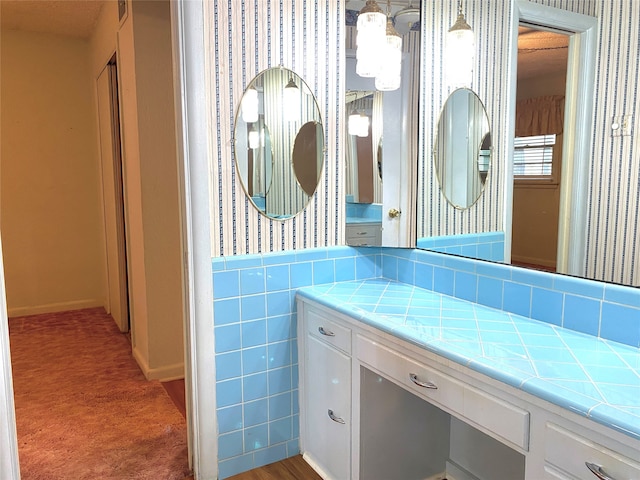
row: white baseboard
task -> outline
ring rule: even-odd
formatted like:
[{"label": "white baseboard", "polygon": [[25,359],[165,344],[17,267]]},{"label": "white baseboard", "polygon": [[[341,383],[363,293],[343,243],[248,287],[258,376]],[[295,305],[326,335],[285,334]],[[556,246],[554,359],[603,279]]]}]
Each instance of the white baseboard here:
[{"label": "white baseboard", "polygon": [[324,480],[331,480],[331,478],[310,456],[306,451],[304,454],[303,452],[303,458],[320,477]]},{"label": "white baseboard", "polygon": [[173,380],[184,378],[184,363],[173,364],[157,368],[150,368],[146,360],[135,347],[132,352],[134,358],[145,376],[146,380],[172,381]]},{"label": "white baseboard", "polygon": [[447,476],[446,472],[444,472],[436,474],[424,479],[425,480],[456,480],[451,477],[447,477]]},{"label": "white baseboard", "polygon": [[450,460],[446,462],[446,480],[478,480],[478,478],[472,474],[455,463]]},{"label": "white baseboard", "polygon": [[46,313],[51,313],[67,311],[100,307],[104,307],[104,302],[96,299],[88,299],[84,300],[81,300],[40,305],[8,308],[8,317],[17,317],[35,315]]}]

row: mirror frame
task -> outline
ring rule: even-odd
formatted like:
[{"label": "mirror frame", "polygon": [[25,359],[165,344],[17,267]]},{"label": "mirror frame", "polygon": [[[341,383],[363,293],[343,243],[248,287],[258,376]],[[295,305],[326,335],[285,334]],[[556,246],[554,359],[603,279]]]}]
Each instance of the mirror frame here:
[{"label": "mirror frame", "polygon": [[[491,160],[493,156],[493,152],[492,135],[490,121],[485,105],[476,93],[471,88],[457,88],[451,92],[445,101],[440,112],[434,135],[432,158],[436,175],[440,189],[439,190],[443,196],[451,206],[459,210],[465,210],[472,207],[480,198],[484,192],[486,184],[486,179],[491,168]],[[445,191],[447,185],[443,185],[442,174],[438,159],[439,148],[443,147],[438,143],[443,126],[442,121],[446,120],[445,115],[448,111],[447,108],[453,100],[455,95],[459,94],[462,92],[466,92],[474,102],[481,110],[484,115],[484,119],[487,127],[487,131],[482,133],[480,140],[476,146],[472,146],[476,154],[470,158],[467,156],[466,162],[467,169],[475,167],[480,179],[480,185],[477,194],[473,200],[464,205],[457,205],[453,200]],[[489,137],[489,164],[486,171],[482,172],[479,167],[479,158],[482,147],[487,136]],[[443,155],[443,159],[444,163],[451,164],[451,155]],[[453,117],[456,112],[451,112],[449,116]],[[446,132],[442,135],[449,137]]]},{"label": "mirror frame", "polygon": [[[567,82],[568,87],[565,104],[565,126],[563,149],[567,161],[562,165],[562,184],[567,187],[561,189],[557,265],[557,272],[585,278],[587,206],[589,182],[589,166],[591,147],[591,135],[593,123],[593,112],[596,54],[598,46],[598,18],[533,3],[525,0],[516,0],[516,9],[512,22],[511,78],[516,79],[518,28],[521,22],[530,23],[543,27],[564,31],[570,34]],[[516,81],[511,80],[508,149],[511,153],[507,165],[506,199],[507,205],[513,205],[513,149],[515,125]],[[511,263],[512,207],[506,210],[505,227],[505,262]]]},{"label": "mirror frame", "polygon": [[[294,71],[282,66],[277,66],[260,71],[247,85],[236,110],[233,137],[235,170],[245,196],[256,211],[270,220],[285,221],[296,216],[307,208],[317,189],[322,176],[322,172],[325,166],[325,143],[324,126],[320,109],[316,97],[305,81]],[[268,213],[268,205],[261,209],[248,193],[246,179],[240,168],[239,141],[238,128],[249,125],[242,118],[242,103],[248,90],[255,87],[258,80],[264,77],[267,72],[282,71],[285,77],[294,80],[301,93],[309,96],[308,105],[314,104],[308,108],[308,115],[295,121],[296,125],[295,138],[291,132],[287,137],[290,141],[290,150],[286,156],[284,153],[280,167],[287,165],[291,174],[290,188],[296,188],[296,195],[305,195],[304,204],[297,211],[285,214]],[[302,188],[293,165],[293,156],[298,136],[303,127],[310,122],[316,124],[316,133],[320,133],[320,138],[316,138],[316,149],[318,153],[316,157],[317,180],[313,192],[310,194]],[[269,187],[265,192],[265,200],[267,192],[272,189],[278,166],[274,154],[273,139],[271,137],[272,165],[272,177]],[[264,124],[269,133],[273,137],[273,126],[268,125],[265,120]],[[287,82],[283,81],[282,87],[286,86]],[[281,123],[287,122],[283,117]]]}]

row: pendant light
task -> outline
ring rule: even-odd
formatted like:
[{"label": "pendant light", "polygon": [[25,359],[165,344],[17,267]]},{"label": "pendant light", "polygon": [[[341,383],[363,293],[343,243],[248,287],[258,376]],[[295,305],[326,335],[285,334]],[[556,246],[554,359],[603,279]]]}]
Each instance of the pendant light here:
[{"label": "pendant light", "polygon": [[300,119],[300,90],[291,76],[290,79],[284,89],[283,101],[284,105],[284,116],[287,121],[296,121]]},{"label": "pendant light", "polygon": [[412,1],[410,1],[409,6],[403,9],[398,11],[394,16],[394,26],[396,30],[400,35],[404,35],[410,32],[413,27],[420,19],[420,9],[412,6]]},{"label": "pendant light", "polygon": [[359,13],[357,22],[356,55],[356,72],[359,76],[372,78],[377,76],[381,68],[381,63],[379,58],[380,52],[384,46],[386,31],[386,17],[375,0],[367,0],[365,5]]},{"label": "pendant light", "polygon": [[382,91],[390,91],[398,89],[401,83],[402,42],[402,39],[395,29],[390,14],[390,0],[387,0],[387,19],[385,41],[383,48],[380,52],[380,56],[382,67],[380,73],[376,76],[375,83],[376,89]]},{"label": "pendant light", "polygon": [[252,129],[249,133],[248,137],[249,143],[249,148],[254,149],[259,148],[260,146],[260,135],[258,131],[254,129]]},{"label": "pendant light", "polygon": [[460,0],[458,4],[458,16],[456,22],[449,30],[446,36],[446,64],[447,78],[450,86],[455,87],[467,87],[471,86],[473,68],[475,44],[473,31],[465,19],[462,9],[462,2]]},{"label": "pendant light", "polygon": [[241,102],[241,106],[242,118],[245,123],[253,123],[257,121],[259,116],[259,102],[258,93],[256,89],[250,86],[245,92]]},{"label": "pendant light", "polygon": [[361,137],[367,137],[369,134],[369,117],[366,115],[357,111],[358,110],[353,110],[349,116],[348,123],[348,131],[349,135]]}]

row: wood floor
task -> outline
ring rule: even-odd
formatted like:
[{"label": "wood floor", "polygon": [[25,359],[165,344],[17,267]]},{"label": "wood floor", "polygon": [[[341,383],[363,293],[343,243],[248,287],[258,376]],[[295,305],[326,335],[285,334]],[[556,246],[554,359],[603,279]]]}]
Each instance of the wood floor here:
[{"label": "wood floor", "polygon": [[[306,462],[300,455],[230,477],[228,480],[321,480],[321,478]],[[166,382],[162,382],[163,386],[181,414],[186,417],[185,386],[184,379]],[[189,477],[184,480],[193,480],[193,477]]]},{"label": "wood floor", "polygon": [[306,462],[300,455],[293,457],[243,473],[231,477],[227,480],[318,480],[322,479]]},{"label": "wood floor", "polygon": [[186,411],[185,388],[185,383],[184,379],[180,379],[172,381],[162,382],[162,385],[169,396],[181,414],[186,420]]}]

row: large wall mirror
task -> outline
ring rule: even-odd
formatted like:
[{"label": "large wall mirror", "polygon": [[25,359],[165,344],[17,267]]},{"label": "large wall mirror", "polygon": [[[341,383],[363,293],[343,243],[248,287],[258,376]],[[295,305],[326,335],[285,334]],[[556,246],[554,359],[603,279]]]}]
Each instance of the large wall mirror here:
[{"label": "large wall mirror", "polygon": [[434,151],[435,168],[442,193],[453,206],[460,209],[468,208],[478,200],[482,192],[490,166],[491,150],[491,138],[488,116],[482,103],[476,94],[468,89],[462,88],[454,91],[448,98],[443,107],[438,123]]},{"label": "large wall mirror", "polygon": [[345,84],[345,116],[347,120],[353,114],[363,113],[369,117],[369,132],[361,137],[349,134],[348,127],[344,131],[345,143],[346,243],[350,245],[379,245],[393,247],[413,247],[415,243],[414,227],[415,223],[414,193],[415,189],[415,175],[418,153],[418,111],[420,100],[420,63],[421,41],[419,1],[395,0],[390,7],[390,16],[402,38],[402,79],[399,89],[391,91],[376,91],[375,79],[361,77],[356,74],[356,24],[359,12],[367,3],[363,0],[350,0],[345,6],[346,35]]},{"label": "large wall mirror", "polygon": [[245,91],[236,116],[235,131],[235,152],[236,168],[247,196],[260,212],[272,219],[286,219],[303,210],[316,190],[324,162],[324,138],[320,112],[315,97],[304,81],[291,70],[281,67],[276,67],[261,72],[252,80]]},{"label": "large wall mirror", "polygon": [[347,122],[345,157],[345,167],[347,203],[366,204],[382,204],[382,127],[383,123],[382,110],[383,92],[367,90],[347,90],[345,97],[345,106],[348,117]]},{"label": "large wall mirror", "polygon": [[[450,208],[442,195],[431,187],[436,169],[419,178],[418,191],[425,191],[423,206],[417,212],[418,218],[427,218],[418,226],[417,247],[465,256],[507,263],[582,277],[625,283],[622,274],[601,273],[594,252],[605,247],[584,246],[588,236],[596,237],[586,219],[590,188],[588,170],[594,133],[601,134],[602,125],[593,127],[594,70],[597,47],[597,18],[521,0],[515,0],[516,12],[512,23],[486,40],[490,48],[478,50],[476,64],[479,72],[472,82],[473,89],[487,106],[492,132],[491,162],[480,202],[465,210]],[[518,149],[528,152],[551,150],[546,143],[540,148],[531,142],[518,142],[513,134],[522,113],[520,102],[541,103],[551,96],[561,98],[556,104],[563,109],[564,120],[560,120],[560,130],[554,132],[553,154],[518,165]],[[436,55],[424,71],[436,73],[423,77],[421,96],[437,106],[445,103],[449,93],[446,85],[430,82],[444,67],[444,60]],[[425,32],[435,32],[434,39],[445,32],[453,15],[448,2],[438,1],[435,8],[437,13],[432,22],[422,26]],[[425,131],[425,146],[431,143],[437,151],[442,140],[432,109],[424,112],[427,126],[432,119],[432,132]],[[490,31],[495,25],[492,18],[467,13],[475,32]],[[556,228],[547,239],[541,239],[542,225]],[[537,249],[535,254],[525,253],[521,238]],[[544,197],[552,197],[557,206],[553,215]],[[559,164],[548,171],[546,162],[553,157]],[[491,246],[480,236],[496,234]],[[507,82],[499,71],[512,73]],[[453,200],[460,207],[470,203]],[[549,259],[541,253],[543,249],[549,250]],[[504,53],[506,44],[512,45],[510,52]],[[564,35],[552,34],[548,30],[560,31]],[[434,228],[446,224],[451,228]],[[508,111],[510,101],[514,112]],[[423,152],[425,163],[429,154]]]}]

